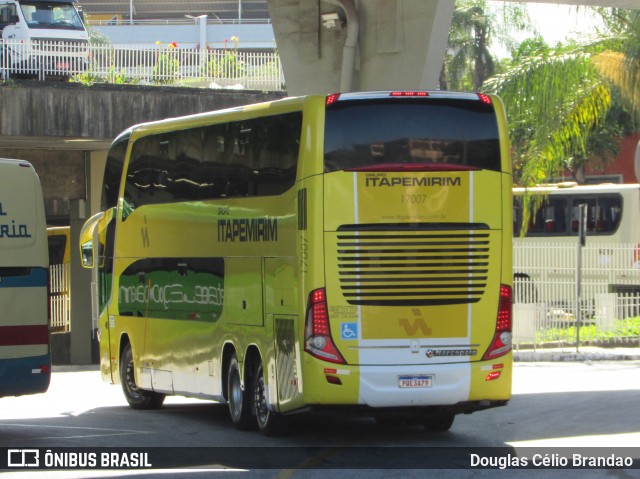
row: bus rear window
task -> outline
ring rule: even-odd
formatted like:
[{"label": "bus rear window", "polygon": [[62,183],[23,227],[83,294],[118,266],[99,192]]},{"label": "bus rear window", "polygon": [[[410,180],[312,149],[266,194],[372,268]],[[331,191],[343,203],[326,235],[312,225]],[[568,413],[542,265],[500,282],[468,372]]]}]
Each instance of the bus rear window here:
[{"label": "bus rear window", "polygon": [[334,103],[326,110],[324,152],[325,172],[374,167],[378,165],[423,164],[449,165],[454,169],[466,168],[501,171],[500,148],[497,123],[493,106],[476,100],[430,99],[414,100],[386,100],[347,101]]}]

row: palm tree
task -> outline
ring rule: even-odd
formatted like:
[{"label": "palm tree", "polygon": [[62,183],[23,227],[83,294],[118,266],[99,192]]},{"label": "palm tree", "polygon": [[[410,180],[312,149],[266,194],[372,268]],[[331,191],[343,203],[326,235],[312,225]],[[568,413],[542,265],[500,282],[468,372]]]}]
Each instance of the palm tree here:
[{"label": "palm tree", "polygon": [[[504,4],[501,10],[490,7],[488,0],[457,0],[449,35],[448,48],[440,78],[440,90],[459,90],[476,91],[480,88],[484,81],[496,73],[497,58],[491,49],[493,41],[501,43],[509,50],[514,49],[514,43],[510,35],[511,31],[507,27],[519,29],[525,28],[529,23],[525,8],[519,4]],[[498,19],[500,12],[502,18]]]},{"label": "palm tree", "polygon": [[638,121],[640,114],[640,11],[615,10],[606,20],[610,32],[589,41],[551,48],[532,49],[531,54],[519,58],[508,71],[493,77],[484,84],[483,91],[498,93],[503,99],[509,116],[514,157],[514,169],[521,184],[527,186],[542,182],[567,168],[575,167],[588,156],[590,137],[601,131],[611,107],[614,91],[618,93]]},{"label": "palm tree", "polygon": [[612,30],[619,34],[620,41],[620,48],[607,50],[595,56],[594,62],[599,73],[620,90],[624,102],[633,115],[636,126],[640,125],[640,10],[633,11],[620,9],[612,9],[611,11],[601,10],[605,22],[610,25]]}]

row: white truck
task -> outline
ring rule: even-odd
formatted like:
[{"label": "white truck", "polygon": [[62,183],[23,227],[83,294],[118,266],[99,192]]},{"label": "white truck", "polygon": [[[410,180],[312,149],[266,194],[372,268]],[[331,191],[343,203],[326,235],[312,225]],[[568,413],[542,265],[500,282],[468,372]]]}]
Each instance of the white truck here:
[{"label": "white truck", "polygon": [[0,0],[0,73],[4,78],[13,77],[36,77],[43,79],[50,77],[65,78],[71,75],[85,70],[88,59],[88,51],[89,37],[79,12],[72,0]]}]

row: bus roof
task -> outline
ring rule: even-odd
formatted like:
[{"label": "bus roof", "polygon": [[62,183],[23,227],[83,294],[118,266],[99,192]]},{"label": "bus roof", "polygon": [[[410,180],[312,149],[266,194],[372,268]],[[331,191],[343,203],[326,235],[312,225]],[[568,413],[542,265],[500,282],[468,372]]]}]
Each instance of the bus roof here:
[{"label": "bus roof", "polygon": [[139,135],[142,136],[149,133],[161,133],[165,131],[173,131],[178,126],[185,129],[201,125],[205,122],[209,122],[214,123],[227,121],[228,115],[246,112],[263,112],[266,116],[272,109],[274,113],[279,113],[281,108],[286,108],[290,105],[301,104],[309,97],[290,97],[276,100],[251,104],[223,109],[176,117],[169,118],[155,121],[142,123],[132,126],[116,137],[116,141],[124,139],[128,134],[134,138]]},{"label": "bus roof", "polygon": [[490,96],[479,93],[449,92],[443,91],[372,91],[362,92],[337,93],[333,95],[327,95],[323,94],[284,98],[270,101],[251,104],[177,117],[142,123],[130,127],[119,134],[114,141],[113,144],[131,137],[143,136],[150,133],[160,133],[174,130],[177,125],[186,129],[193,126],[198,126],[205,122],[226,122],[228,115],[247,112],[247,114],[260,112],[267,116],[270,112],[278,113],[294,105],[301,105],[306,102],[318,99],[325,101],[328,97],[333,96],[340,101],[392,98],[420,98],[418,97],[445,99],[474,100],[484,101]]},{"label": "bus roof", "polygon": [[636,190],[640,189],[640,184],[616,184],[610,183],[583,185],[579,185],[574,182],[563,182],[561,183],[551,184],[525,188],[526,187],[513,187],[513,194],[517,196],[524,195],[526,191],[531,194],[543,194],[566,195],[592,193],[608,193],[621,191]]}]

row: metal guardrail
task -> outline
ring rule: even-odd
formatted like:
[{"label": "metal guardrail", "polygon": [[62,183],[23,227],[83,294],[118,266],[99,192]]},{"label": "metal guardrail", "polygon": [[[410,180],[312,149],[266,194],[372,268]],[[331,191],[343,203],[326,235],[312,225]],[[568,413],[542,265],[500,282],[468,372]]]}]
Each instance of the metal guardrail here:
[{"label": "metal guardrail", "polygon": [[170,85],[215,88],[232,88],[277,91],[284,89],[284,77],[279,57],[275,52],[252,52],[233,48],[221,49],[191,49],[181,48],[174,44],[161,44],[151,48],[132,45],[91,45],[79,42],[46,41],[28,42],[5,40],[0,46],[0,76],[4,79],[27,77],[41,80],[60,78],[87,83],[99,82],[125,84]]},{"label": "metal guardrail", "polygon": [[[141,25],[192,25],[197,18],[188,17],[180,19],[136,19],[132,20],[115,17],[111,19],[102,19],[98,20],[90,18],[84,23],[93,26],[118,26]],[[271,18],[259,19],[219,18],[211,16],[206,21],[207,25],[244,25],[259,24],[257,25],[272,24]]]}]

